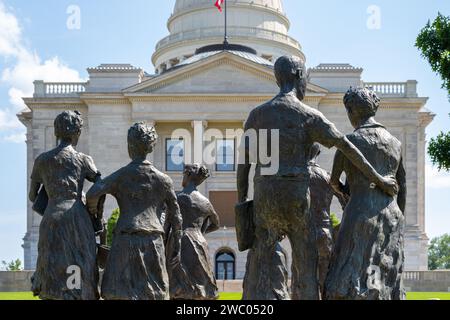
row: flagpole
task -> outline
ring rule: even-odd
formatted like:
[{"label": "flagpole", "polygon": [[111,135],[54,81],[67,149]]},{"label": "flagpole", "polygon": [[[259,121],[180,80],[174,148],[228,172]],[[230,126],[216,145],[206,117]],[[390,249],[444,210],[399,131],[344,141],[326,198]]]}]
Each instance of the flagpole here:
[{"label": "flagpole", "polygon": [[229,1],[225,0],[224,0],[225,4],[225,15],[224,13],[225,19],[225,27],[224,42],[224,46],[225,48],[228,44],[228,40],[227,25],[227,2]]}]

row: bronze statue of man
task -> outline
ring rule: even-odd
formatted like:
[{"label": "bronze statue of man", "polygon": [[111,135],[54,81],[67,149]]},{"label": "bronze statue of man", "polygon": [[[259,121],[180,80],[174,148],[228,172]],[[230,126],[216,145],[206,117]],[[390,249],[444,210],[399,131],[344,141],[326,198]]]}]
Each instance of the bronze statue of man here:
[{"label": "bronze statue of man", "polygon": [[[272,289],[274,285],[269,266],[272,262],[273,253],[280,236],[287,235],[292,247],[292,298],[296,300],[319,300],[319,287],[317,277],[317,251],[315,247],[315,230],[310,211],[308,156],[313,143],[317,142],[329,148],[336,147],[376,186],[388,193],[396,194],[398,187],[393,177],[384,177],[378,174],[357,148],[326,119],[319,111],[307,106],[301,102],[305,96],[307,81],[305,65],[299,58],[283,56],[275,62],[275,75],[280,92],[276,97],[253,110],[250,114],[245,126],[245,131],[254,130],[259,141],[266,130],[265,136],[270,135],[270,130],[279,130],[279,171],[275,174],[267,177],[261,173],[262,169],[272,166],[256,158],[256,172],[254,180],[254,219],[256,234],[254,246],[257,264],[256,269],[258,273],[255,296],[261,300],[278,299]],[[238,188],[239,200],[243,202],[248,200],[249,177],[252,162],[247,162],[238,166]],[[250,146],[244,138],[246,158],[250,157]],[[267,150],[272,150],[270,139],[267,143]]]},{"label": "bronze statue of man", "polygon": [[98,203],[104,195],[109,194],[115,197],[119,205],[121,214],[115,229],[110,253],[106,265],[103,278],[101,295],[106,300],[169,300],[170,296],[164,241],[164,229],[160,219],[164,211],[172,229],[172,255],[166,259],[171,266],[180,264],[180,247],[182,231],[182,219],[172,181],[169,177],[156,169],[146,158],[153,150],[157,140],[157,135],[154,128],[144,123],[137,123],[128,130],[128,152],[132,161],[127,165],[94,185],[87,194],[88,207],[91,214],[96,215]]},{"label": "bronze statue of man", "polygon": [[316,232],[316,245],[318,253],[318,275],[320,290],[323,294],[324,283],[329,269],[329,265],[333,248],[333,236],[334,230],[331,221],[331,214],[330,210],[333,198],[335,195],[344,209],[348,199],[341,193],[335,192],[330,183],[330,174],[318,165],[317,159],[321,152],[320,144],[314,143],[311,148],[308,165],[310,176],[310,209]]}]

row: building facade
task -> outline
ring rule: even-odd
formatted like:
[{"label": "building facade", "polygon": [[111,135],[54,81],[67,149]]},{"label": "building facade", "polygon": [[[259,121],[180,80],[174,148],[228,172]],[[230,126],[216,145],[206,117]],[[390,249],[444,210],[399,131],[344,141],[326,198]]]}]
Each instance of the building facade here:
[{"label": "building facade", "polygon": [[[213,176],[202,185],[200,191],[209,197],[221,217],[222,229],[208,236],[211,255],[219,278],[238,279],[244,276],[247,253],[238,252],[234,224],[234,205],[237,200],[236,183],[237,149],[245,120],[252,109],[273,97],[278,91],[273,72],[273,63],[279,56],[287,54],[306,59],[299,42],[288,36],[289,21],[284,12],[281,0],[234,0],[228,2],[229,28],[230,43],[252,48],[235,47],[225,50],[219,46],[198,50],[206,46],[223,43],[223,20],[219,18],[211,0],[177,0],[174,11],[168,22],[169,35],[158,43],[152,58],[155,68],[155,74],[148,74],[141,69],[127,64],[105,64],[88,69],[89,79],[86,83],[45,83],[36,79],[34,96],[23,98],[28,108],[17,116],[27,128],[28,177],[35,158],[41,153],[56,145],[53,129],[53,119],[63,110],[77,110],[82,113],[85,123],[78,150],[92,156],[104,177],[128,163],[126,132],[134,122],[147,121],[155,126],[159,135],[158,145],[150,158],[156,167],[172,176],[177,191],[181,189],[182,163],[200,162],[198,155],[210,146],[214,146],[215,163],[208,163]],[[383,98],[377,119],[403,142],[408,191],[406,214],[406,270],[427,270],[427,238],[425,230],[425,130],[435,116],[424,107],[428,99],[417,95],[417,81],[372,83],[363,81],[363,69],[346,64],[322,64],[309,70],[310,78],[305,103],[319,110],[344,133],[352,132],[342,101],[343,96],[350,86],[370,86]],[[27,232],[24,238],[25,269],[35,268],[40,217],[33,212],[29,202],[27,214]],[[320,160],[322,166],[330,171],[335,150],[323,150]],[[106,206],[107,215],[117,206],[114,199],[108,198]],[[335,203],[332,211],[339,215],[343,212]],[[288,243],[283,243],[289,262],[290,252]]]}]

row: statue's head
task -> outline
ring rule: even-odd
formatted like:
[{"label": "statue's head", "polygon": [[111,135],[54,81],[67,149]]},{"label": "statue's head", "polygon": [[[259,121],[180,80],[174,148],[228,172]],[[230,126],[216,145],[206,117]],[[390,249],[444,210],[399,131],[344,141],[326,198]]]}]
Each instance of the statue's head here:
[{"label": "statue's head", "polygon": [[57,116],[54,122],[54,129],[55,135],[59,142],[69,143],[75,146],[78,144],[78,141],[81,134],[81,130],[83,126],[83,120],[80,112],[76,111],[65,111]]},{"label": "statue's head", "polygon": [[321,148],[320,144],[316,143],[313,143],[310,149],[308,160],[310,162],[311,162],[315,163],[317,159],[321,152]]},{"label": "statue's head", "polygon": [[131,159],[145,159],[147,155],[153,151],[157,141],[158,136],[154,127],[146,124],[145,122],[135,123],[129,130],[128,133],[128,149],[129,155]]},{"label": "statue's head", "polygon": [[305,64],[300,58],[293,56],[281,56],[276,62],[274,66],[277,83],[280,89],[287,88],[296,88],[297,96],[299,100],[303,100],[305,96],[306,92],[307,82],[307,73]]},{"label": "statue's head", "polygon": [[192,182],[197,186],[201,185],[206,179],[210,177],[210,173],[206,166],[197,164],[188,164],[190,165],[185,165],[183,176],[183,180],[182,185],[184,187],[188,186],[190,182]]},{"label": "statue's head", "polygon": [[376,93],[368,88],[363,88],[360,87],[356,88],[350,88],[344,97],[344,104],[346,108],[349,120],[354,128],[357,128],[361,123],[363,121],[375,116],[380,104],[380,100]]}]

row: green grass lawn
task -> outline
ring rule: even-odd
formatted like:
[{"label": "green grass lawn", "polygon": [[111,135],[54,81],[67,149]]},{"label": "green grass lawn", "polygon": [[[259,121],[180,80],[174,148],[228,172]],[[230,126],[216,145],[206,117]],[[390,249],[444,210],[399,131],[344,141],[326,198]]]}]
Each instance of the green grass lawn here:
[{"label": "green grass lawn", "polygon": [[407,300],[429,300],[433,299],[446,300],[450,300],[450,293],[435,293],[419,292],[416,292],[412,293],[407,293]]},{"label": "green grass lawn", "polygon": [[[435,299],[446,300],[450,300],[450,293],[407,293],[407,300],[428,300]],[[38,300],[38,298],[33,297],[32,292],[17,292],[15,293],[0,293],[0,300]],[[220,296],[220,300],[231,301],[241,300],[243,294],[239,293],[222,293]]]},{"label": "green grass lawn", "polygon": [[34,295],[30,292],[0,292],[0,300],[40,300],[37,298],[32,296]]}]

